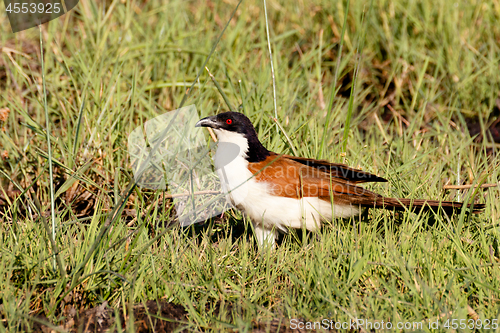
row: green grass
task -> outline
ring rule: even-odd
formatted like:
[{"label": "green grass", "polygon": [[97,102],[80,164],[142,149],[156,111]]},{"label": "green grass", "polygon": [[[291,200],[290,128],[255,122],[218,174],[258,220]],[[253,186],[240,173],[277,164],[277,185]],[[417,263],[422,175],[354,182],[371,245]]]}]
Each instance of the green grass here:
[{"label": "green grass", "polygon": [[[253,120],[263,144],[273,151],[346,163],[385,177],[389,182],[368,187],[386,196],[456,200],[470,200],[472,192],[442,190],[445,184],[499,182],[498,147],[486,130],[500,114],[500,2],[463,1],[351,1],[345,18],[346,3],[316,0],[311,2],[267,1],[280,131],[275,130],[272,80],[262,1],[243,1],[206,65],[220,87],[214,83],[202,66],[238,2],[170,1],[115,1],[83,1],[69,14],[43,26],[45,81],[42,76],[37,28],[11,35],[4,7],[0,4],[0,108],[10,108],[8,119],[0,123],[0,153],[9,155],[1,161],[0,203],[4,201],[0,229],[0,295],[1,331],[11,332],[33,326],[30,318],[43,313],[54,325],[63,325],[66,304],[82,310],[107,302],[118,312],[126,312],[129,305],[160,298],[187,307],[189,329],[251,331],[255,322],[275,319],[332,320],[343,322],[353,318],[397,322],[443,323],[448,319],[500,319],[500,195],[498,187],[479,191],[474,199],[487,205],[483,214],[471,216],[418,215],[371,210],[367,217],[329,223],[317,234],[287,236],[275,252],[258,251],[249,227],[238,211],[232,211],[202,227],[184,230],[176,226],[171,204],[161,193],[135,188],[126,200],[125,211],[111,222],[109,215],[133,179],[126,145],[128,133],[145,121],[179,107],[187,88],[195,83],[183,105],[195,104],[203,117],[237,106]],[[51,242],[49,155],[53,157],[56,240]],[[46,86],[52,150],[48,151],[42,84]],[[471,137],[466,125],[473,121],[479,122],[481,138]],[[64,273],[58,269],[57,260],[62,262]],[[339,61],[339,45],[344,40]]]}]

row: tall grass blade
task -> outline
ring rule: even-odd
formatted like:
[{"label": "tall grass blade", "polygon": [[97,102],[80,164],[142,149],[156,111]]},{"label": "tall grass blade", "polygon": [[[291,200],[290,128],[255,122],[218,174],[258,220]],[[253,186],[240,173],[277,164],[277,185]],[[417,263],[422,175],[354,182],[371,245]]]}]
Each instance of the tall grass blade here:
[{"label": "tall grass blade", "polygon": [[73,142],[74,146],[73,147],[73,160],[76,156],[76,152],[78,147],[78,142],[80,130],[82,122],[83,111],[85,106],[85,96],[82,97],[81,107],[80,107],[78,119],[77,124],[75,135]]},{"label": "tall grass blade", "polygon": [[[268,19],[267,8],[266,0],[263,0],[264,11],[265,17],[266,28],[267,44],[269,53],[271,70],[272,79],[273,87],[273,98],[274,112],[274,116],[277,120],[278,119],[277,108],[276,87],[275,74],[274,70],[273,57],[272,50],[270,42],[269,23]],[[279,133],[278,123],[276,126],[277,133],[279,134]]]},{"label": "tall grass blade", "polygon": [[[42,77],[43,89],[43,104],[45,113],[46,125],[45,132],[46,130],[47,148],[48,152],[49,184],[51,212],[51,242],[54,247],[56,240],[56,228],[55,207],[55,203],[54,199],[55,195],[54,182],[53,172],[52,157],[51,141],[50,134],[51,133],[50,126],[50,121],[47,102],[45,71],[44,56],[43,41],[42,28],[40,24],[39,27],[40,46],[41,62]],[[56,254],[57,252],[55,248],[53,248],[54,253],[53,262],[53,269],[56,270],[56,266],[59,262],[59,270],[61,277],[65,277],[65,271],[59,260],[56,260]]]},{"label": "tall grass blade", "polygon": [[[363,10],[362,23],[362,32],[356,53],[357,57],[357,61],[352,82],[349,99],[348,110],[344,127],[342,151],[346,152],[348,136],[353,113],[354,104],[354,100],[356,93],[356,89],[357,79],[359,74],[359,70],[361,65],[362,53],[366,36],[365,13]],[[371,0],[368,12],[370,14],[373,3]]]},{"label": "tall grass blade", "polygon": [[218,82],[214,76],[206,66],[205,68],[207,72],[208,72],[209,76],[215,85],[217,89],[223,98],[230,111],[235,111],[235,110],[232,106],[227,95],[226,95],[221,86]]},{"label": "tall grass blade", "polygon": [[348,11],[349,13],[350,0],[347,0],[346,6],[344,14],[344,19],[341,34],[339,47],[336,66],[333,82],[332,90],[328,106],[328,109],[323,131],[323,133],[319,150],[318,156],[319,160],[323,158],[324,148],[326,137],[329,132],[331,116],[333,109],[333,102],[337,93],[337,83],[341,60],[345,34],[347,23]]}]

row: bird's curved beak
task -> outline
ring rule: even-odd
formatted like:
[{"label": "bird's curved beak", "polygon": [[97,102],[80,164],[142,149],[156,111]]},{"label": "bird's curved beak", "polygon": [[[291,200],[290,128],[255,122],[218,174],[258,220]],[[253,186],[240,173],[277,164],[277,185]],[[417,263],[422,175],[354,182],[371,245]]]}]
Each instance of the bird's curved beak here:
[{"label": "bird's curved beak", "polygon": [[216,129],[220,127],[216,119],[216,116],[209,116],[198,121],[195,125],[195,127],[210,127]]}]

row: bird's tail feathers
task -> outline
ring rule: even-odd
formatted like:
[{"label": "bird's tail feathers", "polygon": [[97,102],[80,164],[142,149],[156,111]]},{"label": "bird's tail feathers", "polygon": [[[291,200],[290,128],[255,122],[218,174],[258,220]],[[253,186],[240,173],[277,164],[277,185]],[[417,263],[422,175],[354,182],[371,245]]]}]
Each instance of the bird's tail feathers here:
[{"label": "bird's tail feathers", "polygon": [[[412,211],[417,213],[423,210],[426,211],[432,210],[433,211],[437,211],[440,209],[444,210],[447,213],[453,213],[454,211],[458,211],[463,207],[464,203],[462,202],[442,201],[419,199],[391,198],[382,197],[375,203],[374,207],[381,208],[389,209],[404,210],[408,209]],[[484,208],[484,204],[470,204],[466,206],[472,209],[472,213],[480,213]]]}]

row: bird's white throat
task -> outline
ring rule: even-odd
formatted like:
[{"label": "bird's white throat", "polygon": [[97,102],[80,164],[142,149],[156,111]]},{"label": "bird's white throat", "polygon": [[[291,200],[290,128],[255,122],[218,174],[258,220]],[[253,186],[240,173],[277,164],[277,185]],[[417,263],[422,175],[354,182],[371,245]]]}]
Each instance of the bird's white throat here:
[{"label": "bird's white throat", "polygon": [[218,138],[218,147],[214,159],[214,163],[221,182],[222,188],[225,193],[229,193],[228,197],[234,205],[239,205],[246,197],[248,193],[247,182],[253,176],[248,169],[248,162],[246,159],[246,154],[248,151],[248,141],[242,134],[221,129],[213,129]]},{"label": "bird's white throat", "polygon": [[[239,133],[229,131],[222,129],[214,129],[215,134],[217,135],[218,141],[218,146],[216,154],[214,159],[215,167],[218,169],[225,167],[229,164],[235,159],[240,158],[245,159],[249,148],[248,141],[244,135]],[[245,166],[249,164],[247,162]]]}]

